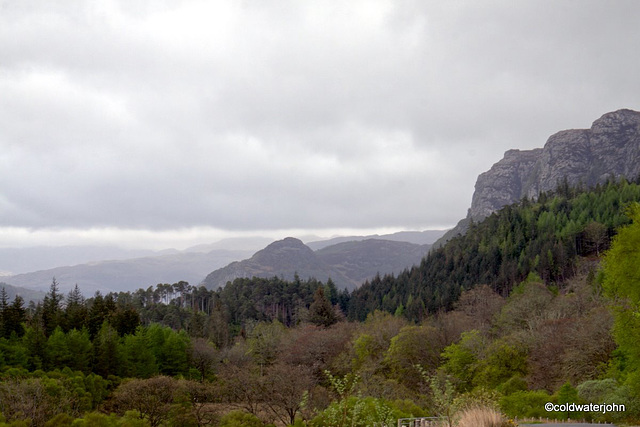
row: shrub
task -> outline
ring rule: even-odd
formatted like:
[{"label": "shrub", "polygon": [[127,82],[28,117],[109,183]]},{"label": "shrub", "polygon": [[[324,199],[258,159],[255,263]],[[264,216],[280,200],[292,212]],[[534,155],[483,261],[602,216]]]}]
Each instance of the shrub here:
[{"label": "shrub", "polygon": [[456,426],[459,427],[505,427],[512,426],[515,424],[508,420],[499,412],[493,409],[486,407],[477,407],[473,408],[468,408],[460,413]]}]

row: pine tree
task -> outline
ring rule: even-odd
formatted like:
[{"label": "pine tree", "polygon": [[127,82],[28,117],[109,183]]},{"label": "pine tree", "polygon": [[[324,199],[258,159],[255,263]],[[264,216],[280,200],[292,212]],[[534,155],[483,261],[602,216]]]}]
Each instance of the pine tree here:
[{"label": "pine tree", "polygon": [[8,306],[8,295],[4,286],[0,291],[0,337],[8,337],[5,326]]},{"label": "pine tree", "polygon": [[46,295],[43,301],[42,310],[42,321],[45,335],[49,336],[60,323],[61,317],[61,303],[63,299],[63,295],[59,291],[58,281],[53,277],[49,292]]},{"label": "pine tree", "polygon": [[25,334],[24,323],[26,320],[26,309],[23,307],[24,301],[20,295],[16,295],[12,303],[4,310],[3,323],[3,327],[2,331],[5,338],[8,338],[15,333],[17,337],[21,337]]},{"label": "pine tree", "polygon": [[66,335],[66,340],[67,348],[73,353],[67,364],[73,371],[81,371],[86,374],[91,373],[91,363],[93,347],[89,337],[88,329],[85,327],[80,330],[74,329],[70,330]]},{"label": "pine tree", "polygon": [[94,296],[89,310],[88,319],[88,327],[90,335],[92,339],[95,337],[102,326],[105,320],[107,320],[108,315],[107,310],[105,306],[104,299],[100,292],[98,290]]},{"label": "pine tree", "polygon": [[314,295],[314,300],[309,309],[309,320],[313,325],[328,327],[336,323],[338,320],[333,307],[330,302],[326,297],[322,286],[319,286]]},{"label": "pine tree", "polygon": [[86,306],[84,298],[77,284],[76,284],[73,290],[67,295],[66,304],[64,315],[64,327],[65,331],[69,331],[73,329],[79,330],[86,326],[88,321],[88,310]]},{"label": "pine tree", "polygon": [[106,378],[108,375],[118,375],[123,367],[119,339],[117,332],[105,321],[98,332],[93,342],[94,356],[94,372]]}]

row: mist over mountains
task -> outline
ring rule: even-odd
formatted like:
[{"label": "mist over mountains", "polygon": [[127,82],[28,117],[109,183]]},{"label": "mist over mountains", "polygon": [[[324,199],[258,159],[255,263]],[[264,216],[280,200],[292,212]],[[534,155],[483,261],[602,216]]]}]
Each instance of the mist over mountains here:
[{"label": "mist over mountains", "polygon": [[268,278],[276,276],[293,281],[296,275],[302,279],[314,278],[324,282],[330,279],[340,288],[354,289],[367,279],[373,278],[377,274],[388,274],[397,273],[419,262],[428,251],[430,245],[417,245],[412,243],[375,239],[343,242],[327,246],[315,251],[297,239],[289,237],[271,244],[248,259],[233,263],[209,274],[203,282],[206,287],[212,289],[218,288],[235,279],[257,277]]},{"label": "mist over mountains", "polygon": [[[635,178],[640,172],[640,112],[624,109],[605,114],[588,129],[562,131],[550,136],[544,147],[532,150],[508,150],[503,159],[478,177],[468,216],[451,231],[404,232],[381,236],[349,236],[305,243],[297,239],[288,238],[272,243],[266,238],[240,238],[189,248],[183,251],[127,251],[115,248],[85,248],[81,247],[13,249],[0,249],[0,270],[13,271],[37,265],[44,269],[3,277],[3,282],[37,291],[46,291],[54,275],[65,293],[77,283],[86,295],[96,292],[123,291],[183,280],[215,289],[238,277],[281,277],[291,281],[297,275],[304,279],[313,277],[324,282],[330,278],[341,288],[353,289],[377,274],[397,273],[420,262],[432,242],[436,246],[465,230],[470,220],[479,221],[504,206],[519,200],[524,196],[535,198],[539,192],[555,189],[558,185],[587,186],[603,183],[609,179],[622,177]],[[73,261],[78,265],[62,266]]]},{"label": "mist over mountains", "polygon": [[[289,248],[279,256],[273,253],[269,244],[274,240],[264,237],[248,237],[224,239],[215,243],[198,245],[182,250],[144,251],[126,250],[114,247],[102,247],[80,246],[7,249],[1,250],[8,256],[0,260],[0,269],[17,271],[28,270],[20,274],[4,275],[3,281],[17,287],[25,288],[21,295],[32,295],[36,299],[41,299],[55,276],[62,292],[68,292],[77,284],[86,297],[98,291],[103,293],[135,290],[163,283],[186,281],[193,285],[204,283],[214,288],[224,285],[229,278],[258,276],[265,277],[275,276],[292,278],[296,272],[303,278],[315,277],[321,280],[333,279],[337,285],[351,289],[377,273],[395,273],[418,262],[426,252],[428,247],[410,242],[432,242],[446,231],[436,230],[419,232],[402,232],[386,235],[337,237],[325,240],[317,240],[306,246],[298,239],[285,239],[287,244],[295,241],[297,248]],[[222,269],[223,278],[209,283],[204,278]],[[243,267],[253,266],[244,270],[238,269],[238,260]],[[28,272],[30,266],[42,267]],[[256,259],[251,258],[253,254],[258,255]]]}]

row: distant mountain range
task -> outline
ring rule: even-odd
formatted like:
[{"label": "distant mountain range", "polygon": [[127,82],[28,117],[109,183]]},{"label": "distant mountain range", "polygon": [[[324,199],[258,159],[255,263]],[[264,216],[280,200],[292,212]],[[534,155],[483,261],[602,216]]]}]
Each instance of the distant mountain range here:
[{"label": "distant mountain range", "polygon": [[[200,284],[208,274],[234,262],[249,258],[260,248],[274,241],[270,238],[258,237],[223,239],[216,243],[194,246],[181,251],[170,249],[162,251],[129,251],[113,247],[72,246],[13,249],[0,249],[0,270],[23,271],[31,265],[43,266],[36,270],[0,277],[2,281],[25,289],[21,294],[33,292],[33,298],[39,299],[49,289],[53,276],[58,281],[61,291],[66,293],[77,284],[86,297],[96,292],[127,291],[154,286],[159,283],[173,283],[183,280],[195,285]],[[382,274],[396,272],[419,261],[428,248],[408,242],[431,243],[445,231],[425,231],[421,232],[402,232],[377,237],[377,243],[353,243],[371,240],[371,236],[356,236],[342,237],[308,243],[316,252],[296,239],[305,249],[299,253],[292,249],[281,261],[270,250],[260,256],[248,273],[229,273],[229,277],[244,277],[254,272],[258,275],[292,277],[294,272],[305,278],[313,276],[321,280],[331,277],[337,284],[351,288],[378,272]]]},{"label": "distant mountain range", "polygon": [[345,236],[332,238],[330,239],[308,242],[305,244],[313,250],[321,249],[331,245],[333,245],[344,242],[355,241],[359,241],[373,239],[413,243],[419,245],[433,244],[434,242],[445,234],[448,230],[428,230],[424,231],[403,231],[390,234],[380,235],[356,236]]},{"label": "distant mountain range", "polygon": [[25,307],[29,301],[38,301],[43,299],[46,293],[19,287],[13,286],[3,282],[0,282],[0,289],[4,288],[7,293],[8,300],[12,302],[16,295],[20,295],[25,302]]},{"label": "distant mountain range", "polygon": [[223,286],[229,281],[244,277],[281,277],[287,280],[293,280],[296,274],[302,279],[314,278],[326,282],[330,277],[338,288],[352,289],[358,286],[365,280],[378,274],[397,273],[419,262],[429,249],[429,245],[417,245],[412,243],[373,239],[344,242],[324,247],[314,252],[311,248],[298,239],[289,237],[272,243],[256,253],[249,259],[232,263],[209,274],[202,283],[207,287],[213,289]]},{"label": "distant mountain range", "polygon": [[140,288],[145,288],[161,283],[173,283],[183,280],[193,284],[199,283],[205,275],[213,269],[221,267],[231,262],[248,257],[254,251],[245,251],[214,250],[206,253],[189,252],[131,259],[102,261],[72,266],[66,266],[1,278],[2,280],[13,285],[40,291],[47,291],[54,276],[60,286],[60,290],[66,293],[77,284],[85,296],[93,295],[97,291],[104,293],[114,291],[130,291]]}]

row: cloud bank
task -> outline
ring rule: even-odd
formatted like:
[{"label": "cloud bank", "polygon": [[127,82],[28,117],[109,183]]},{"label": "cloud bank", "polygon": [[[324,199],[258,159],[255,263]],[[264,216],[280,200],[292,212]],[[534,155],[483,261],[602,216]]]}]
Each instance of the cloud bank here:
[{"label": "cloud bank", "polygon": [[181,242],[201,230],[201,238],[292,230],[334,233],[338,229],[424,229],[450,226],[467,213],[476,176],[500,159],[506,149],[541,147],[549,135],[564,128],[587,127],[603,113],[620,108],[640,108],[638,2],[506,2],[332,1],[317,3],[289,1],[247,2],[228,1],[90,2],[0,2],[0,229],[22,246],[45,235],[78,236],[95,231],[115,241],[159,233]]}]

